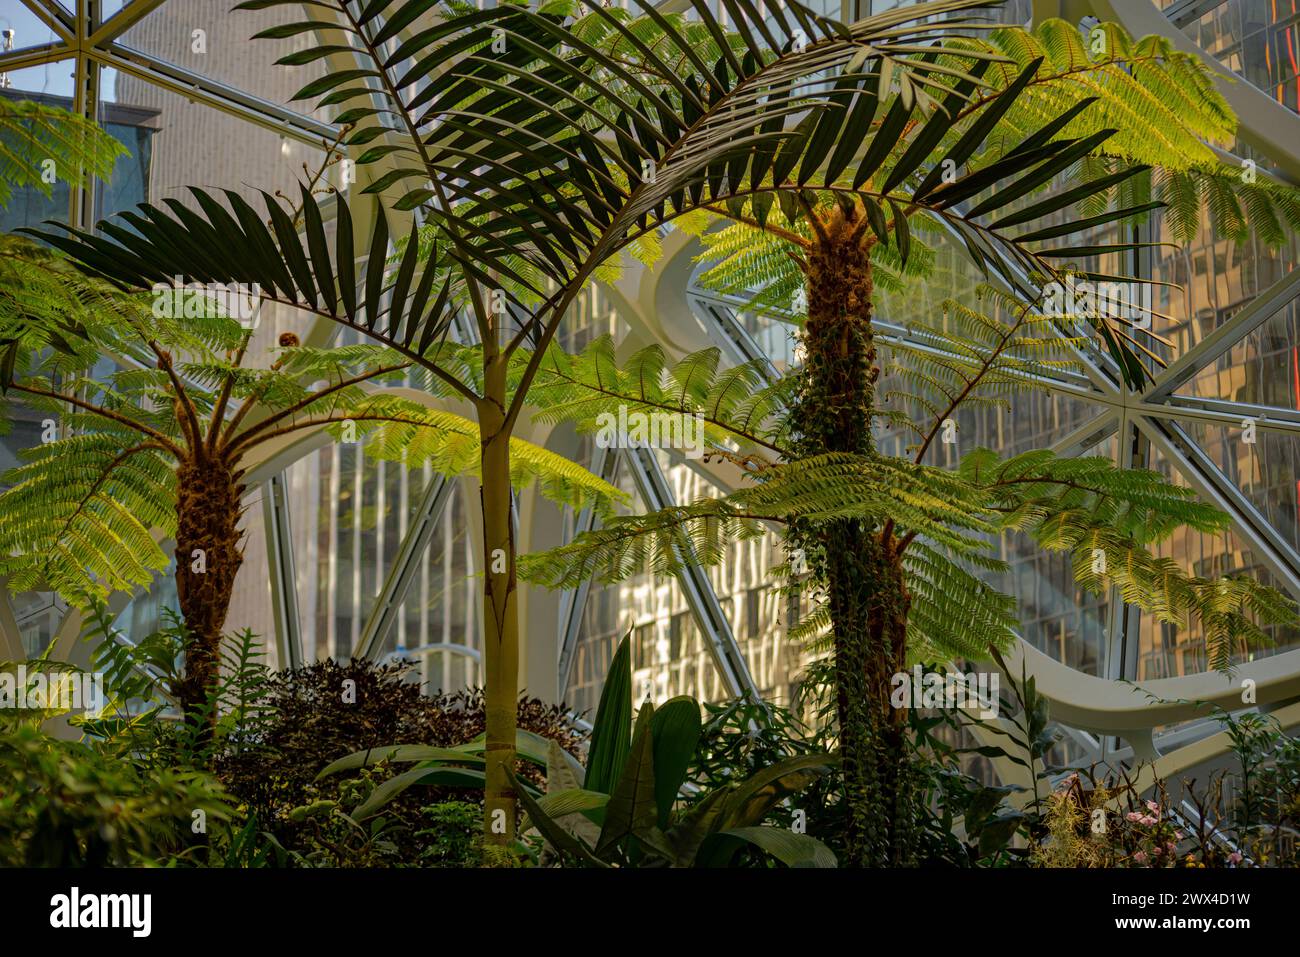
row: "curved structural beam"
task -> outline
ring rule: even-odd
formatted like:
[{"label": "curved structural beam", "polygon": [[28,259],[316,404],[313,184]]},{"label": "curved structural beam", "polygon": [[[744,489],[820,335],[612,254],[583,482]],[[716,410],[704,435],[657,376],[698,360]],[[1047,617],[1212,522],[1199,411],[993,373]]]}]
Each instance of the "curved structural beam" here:
[{"label": "curved structural beam", "polygon": [[420,559],[430,542],[454,489],[454,480],[436,474],[429,483],[415,511],[411,525],[402,542],[372,611],[366,622],[354,653],[356,657],[377,660],[394,625],[420,568]]},{"label": "curved structural beam", "polygon": [[[588,577],[577,588],[564,590],[560,603],[559,644],[557,669],[558,687],[561,695],[568,686],[592,580]],[[614,483],[619,458],[605,447],[597,445],[593,450],[590,470],[607,482]],[[594,509],[588,508],[578,514],[573,532],[574,537],[595,530],[599,525],[599,519]]]},{"label": "curved structural beam", "polygon": [[1230,517],[1232,529],[1250,546],[1254,554],[1293,596],[1300,600],[1300,555],[1177,423],[1172,421],[1158,423],[1139,417],[1135,423],[1139,429],[1201,496],[1221,509]]},{"label": "curved structural beam", "polygon": [[[1294,270],[1258,295],[1198,343],[1187,350],[1158,375],[1142,397],[1147,402],[1165,400],[1179,388],[1195,378],[1197,374],[1210,367],[1247,336],[1300,296],[1300,270]],[[1300,129],[1300,117],[1292,115],[1292,122]]]},{"label": "curved structural beam", "polygon": [[299,606],[295,565],[295,552],[292,539],[285,473],[280,472],[269,479],[264,485],[262,498],[272,599],[272,609],[279,664],[281,668],[298,669],[303,663]]},{"label": "curved structural beam", "polygon": [[1205,717],[1207,707],[1216,705],[1230,711],[1250,706],[1242,701],[1246,681],[1253,682],[1254,701],[1261,705],[1281,705],[1300,698],[1300,649],[1238,665],[1231,677],[1215,672],[1141,682],[1114,681],[1088,675],[1064,665],[1020,639],[1005,658],[1013,678],[1019,675],[1022,662],[1027,673],[1034,676],[1038,692],[1050,700],[1052,718],[1075,727],[1099,733],[1125,735],[1133,731]]}]

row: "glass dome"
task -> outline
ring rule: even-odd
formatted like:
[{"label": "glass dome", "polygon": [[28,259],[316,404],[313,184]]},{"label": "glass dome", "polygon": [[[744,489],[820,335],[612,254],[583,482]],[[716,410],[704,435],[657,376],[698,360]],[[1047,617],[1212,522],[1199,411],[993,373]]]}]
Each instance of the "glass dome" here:
[{"label": "glass dome", "polygon": [[[1141,393],[1128,389],[1104,362],[1088,355],[1089,374],[1051,376],[1011,414],[963,411],[960,445],[935,447],[928,460],[947,465],[965,447],[984,445],[1009,453],[1040,446],[1158,469],[1228,512],[1233,526],[1223,537],[1183,534],[1166,544],[1167,555],[1192,572],[1253,575],[1300,599],[1300,278],[1295,235],[1279,249],[1226,241],[1206,219],[1194,245],[1145,257],[1142,275],[1180,287],[1162,306],[1167,365]],[[4,213],[3,229],[59,218],[84,227],[143,200],[193,202],[183,188],[195,184],[234,189],[251,200],[259,190],[288,192],[318,171],[341,132],[329,116],[290,98],[313,74],[273,69],[267,51],[247,38],[294,16],[287,7],[226,15],[219,0],[134,0],[64,6],[57,0],[0,0],[0,26],[9,32],[0,56],[0,96],[43,99],[96,119],[127,147],[110,182],[17,197]],[[282,666],[327,658],[407,656],[419,660],[427,687],[451,689],[479,684],[480,546],[472,534],[477,494],[472,483],[368,459],[356,447],[303,442],[258,470],[245,505],[246,553],[228,625],[265,636],[270,663]],[[737,544],[724,563],[663,582],[644,572],[617,586],[587,586],[554,595],[533,590],[523,599],[528,632],[520,680],[535,695],[592,709],[616,641],[630,632],[637,696],[661,701],[686,692],[711,701],[749,690],[789,703],[807,653],[787,636],[792,614],[770,583],[780,552],[775,535]],[[1063,558],[1024,551],[1008,540],[1002,552],[1011,567],[999,584],[1020,599],[1022,634],[1043,689],[1089,750],[1079,762],[1149,750],[1155,725],[1177,750],[1190,740],[1183,721],[1131,713],[1140,730],[1128,739],[1094,720],[1087,697],[1105,684],[1157,681],[1163,697],[1183,697],[1208,680],[1204,635],[1152,621],[1113,592],[1099,598],[1080,593]],[[777,371],[794,361],[788,315],[759,314],[700,285],[692,241],[665,242],[666,258],[653,275],[624,275],[617,290],[597,285],[575,305],[564,333],[571,348],[608,333],[622,342],[659,343],[676,356],[713,344],[732,362],[766,358]],[[1234,94],[1242,130],[1235,156],[1256,161],[1262,174],[1294,179],[1297,152],[1268,152],[1300,140],[1297,26],[1258,18],[1260,3],[1161,1],[1166,25],[1244,80]],[[656,452],[598,451],[571,433],[534,423],[523,427],[526,437],[588,465],[626,491],[634,509],[657,508],[729,487],[725,470]],[[70,654],[80,617],[54,595],[0,593],[0,634],[10,652]],[[529,491],[515,501],[521,548],[541,550],[593,526],[590,514],[561,514]],[[287,330],[314,344],[343,341],[330,323],[275,306],[265,316],[249,354],[259,355]],[[954,247],[943,247],[932,300],[970,295],[980,278]],[[1300,630],[1279,628],[1272,647],[1248,656],[1273,658],[1280,673],[1300,676]],[[884,296],[876,318],[885,348],[910,335],[905,306]],[[138,624],[158,614],[169,596],[118,596],[115,612]],[[32,422],[0,439],[0,465],[6,465]],[[1096,2],[1094,13],[1126,24],[1125,4]],[[1005,4],[1007,22],[1024,22],[1037,4]],[[316,74],[348,67],[346,53],[317,60]],[[1168,234],[1159,217],[1147,227],[1153,240]],[[299,48],[321,39],[300,33]],[[876,0],[873,13],[898,4]]]}]

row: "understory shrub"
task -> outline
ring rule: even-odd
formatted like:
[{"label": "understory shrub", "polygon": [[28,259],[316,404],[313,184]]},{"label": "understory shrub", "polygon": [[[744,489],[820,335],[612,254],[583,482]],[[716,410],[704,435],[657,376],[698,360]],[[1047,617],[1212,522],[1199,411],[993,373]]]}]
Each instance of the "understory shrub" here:
[{"label": "understory shrub", "polygon": [[[395,772],[386,764],[373,765],[354,776],[316,777],[333,761],[351,752],[400,744],[452,747],[475,740],[485,729],[484,695],[480,689],[424,695],[406,664],[381,665],[356,659],[344,664],[329,660],[270,676],[262,703],[265,714],[255,737],[215,761],[216,774],[293,863],[332,866],[423,865],[455,866],[472,864],[481,823],[481,793],[461,788],[420,788],[399,795],[386,805],[382,816],[357,822],[348,813]],[[581,750],[586,738],[570,709],[521,695],[518,711],[519,728],[554,741],[572,754]],[[516,773],[538,785],[545,784],[543,771],[521,760]]]},{"label": "understory shrub", "polygon": [[229,846],[226,824],[234,814],[228,799],[215,779],[199,770],[151,766],[102,742],[61,741],[26,723],[0,733],[0,866],[82,867],[222,864],[222,849]]}]

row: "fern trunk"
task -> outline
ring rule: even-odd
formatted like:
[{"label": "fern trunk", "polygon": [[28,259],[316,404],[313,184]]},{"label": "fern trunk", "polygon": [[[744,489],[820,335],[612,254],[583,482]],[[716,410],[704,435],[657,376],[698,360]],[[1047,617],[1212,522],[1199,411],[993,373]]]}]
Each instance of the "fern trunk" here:
[{"label": "fern trunk", "polygon": [[176,555],[178,601],[190,638],[186,649],[185,672],[176,692],[187,719],[212,725],[216,719],[215,706],[211,705],[220,677],[220,642],[238,570],[242,563],[241,533],[238,528],[243,488],[227,465],[218,459],[184,461],[177,469],[177,516]]},{"label": "fern trunk", "polygon": [[[906,863],[912,817],[907,797],[908,763],[904,711],[890,705],[891,677],[904,666],[909,598],[897,546],[889,532],[865,521],[844,519],[796,526],[796,541],[803,544],[815,579],[825,591],[831,615],[834,662],[834,688],[847,826],[842,864],[866,866]],[[807,257],[808,318],[801,336],[805,354],[800,392],[792,410],[792,423],[799,438],[796,451],[802,457],[834,452],[868,455],[875,452],[872,424],[878,370],[871,322],[872,286],[870,247],[861,211],[847,213],[837,206],[819,219]]]},{"label": "fern trunk", "polygon": [[481,493],[485,571],[484,612],[484,646],[486,739],[485,838],[490,845],[505,846],[514,836],[516,820],[516,797],[506,772],[514,765],[517,716],[519,641],[516,569],[511,500],[509,433],[505,421],[507,359],[490,352],[485,361],[485,400],[480,404],[481,464]]}]

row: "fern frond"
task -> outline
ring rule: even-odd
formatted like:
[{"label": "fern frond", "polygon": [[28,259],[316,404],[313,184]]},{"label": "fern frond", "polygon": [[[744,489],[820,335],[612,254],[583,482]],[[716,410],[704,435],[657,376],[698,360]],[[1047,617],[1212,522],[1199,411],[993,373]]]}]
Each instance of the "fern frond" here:
[{"label": "fern frond", "polygon": [[590,434],[607,427],[608,418],[635,413],[669,413],[681,416],[702,416],[706,441],[715,448],[780,453],[781,425],[778,416],[788,397],[790,382],[767,383],[763,364],[754,361],[719,372],[720,351],[711,347],[689,355],[670,365],[662,348],[656,345],[639,350],[621,368],[615,358],[612,338],[604,336],[593,341],[582,353],[572,356],[553,348],[544,360],[527,398],[537,420],[552,423],[571,421],[580,433]]},{"label": "fern frond", "polygon": [[77,185],[90,177],[109,180],[117,157],[128,152],[124,146],[94,122],[61,108],[35,102],[0,98],[0,208],[8,203],[14,187],[33,187],[48,197],[53,189],[52,179]]}]

